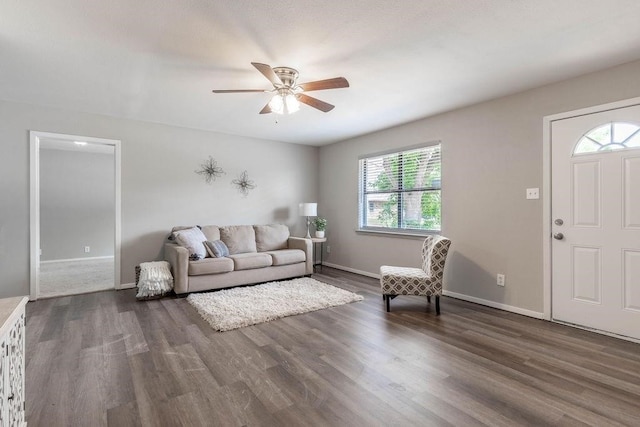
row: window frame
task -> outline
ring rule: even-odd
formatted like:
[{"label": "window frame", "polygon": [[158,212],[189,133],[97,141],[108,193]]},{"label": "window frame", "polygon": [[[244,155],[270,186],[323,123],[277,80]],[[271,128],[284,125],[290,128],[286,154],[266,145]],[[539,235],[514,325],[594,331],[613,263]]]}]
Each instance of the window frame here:
[{"label": "window frame", "polygon": [[[629,121],[610,121],[594,127],[582,135],[576,142],[573,147],[572,153],[572,157],[576,157],[615,152],[619,151],[634,150],[640,149],[640,146],[630,146],[626,145],[628,141],[636,137],[640,132],[640,123]],[[624,124],[634,126],[638,128],[626,137],[623,141],[617,142],[615,140],[615,125]],[[609,142],[603,144],[592,137],[593,133],[606,126],[610,126]],[[577,151],[585,138],[600,146],[597,150],[578,152]],[[622,148],[614,149],[607,149],[606,147],[613,145],[622,145]]]},{"label": "window frame", "polygon": [[[438,140],[424,143],[361,155],[358,158],[358,219],[356,232],[376,234],[423,237],[427,235],[441,234],[442,230],[442,222],[439,229],[434,229],[428,230],[412,228],[386,227],[365,225],[369,204],[366,199],[367,194],[396,194],[400,195],[404,192],[403,188],[403,182],[398,182],[398,187],[395,191],[371,192],[367,192],[365,188],[366,184],[366,173],[365,168],[366,160],[373,158],[396,154],[401,155],[404,153],[424,148],[429,148],[435,146],[440,146],[440,183],[439,187],[421,188],[420,192],[435,191],[440,191],[440,214],[442,218],[442,142]],[[402,204],[402,198],[398,196],[398,206],[400,211]],[[401,211],[398,215],[398,222],[400,225],[402,218]]]}]

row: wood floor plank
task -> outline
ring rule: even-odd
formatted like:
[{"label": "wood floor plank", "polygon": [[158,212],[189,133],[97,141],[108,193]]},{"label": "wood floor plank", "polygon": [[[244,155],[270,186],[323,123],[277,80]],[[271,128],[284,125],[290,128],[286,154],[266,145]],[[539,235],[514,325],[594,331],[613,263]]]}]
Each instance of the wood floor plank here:
[{"label": "wood floor plank", "polygon": [[137,405],[135,401],[132,401],[107,410],[107,425],[112,426],[124,426],[135,427],[142,426]]},{"label": "wood floor plank", "polygon": [[225,386],[228,390],[228,395],[233,403],[234,412],[242,421],[243,425],[269,426],[276,425],[275,419],[272,415],[257,397],[244,382],[241,381]]},{"label": "wood floor plank", "polygon": [[324,267],[314,278],[365,296],[363,301],[221,333],[213,330],[184,298],[170,297],[160,300],[137,302],[134,290],[111,291],[30,302],[27,306],[26,357],[27,420],[29,425],[188,426],[337,426],[417,425],[488,426],[541,425],[560,426],[640,426],[640,345],[443,296],[441,303],[442,314],[436,317],[434,304],[415,296],[394,298],[391,312],[386,312],[376,279]]},{"label": "wood floor plank", "polygon": [[128,356],[149,351],[145,336],[139,323],[135,312],[131,311],[126,312],[119,312],[116,322],[118,323],[124,340],[126,352]]},{"label": "wood floor plank", "polygon": [[61,338],[63,330],[66,324],[66,319],[69,312],[69,305],[63,305],[61,306],[56,306],[52,307],[51,312],[39,337],[39,341],[56,340]]},{"label": "wood floor plank", "polygon": [[[417,394],[411,399],[425,408],[431,408],[434,399],[439,399],[452,404],[457,412],[462,412],[480,424],[495,427],[511,427],[515,424],[513,419],[510,419],[499,407],[483,400],[482,396],[476,396],[472,394],[467,390],[458,386],[450,381],[428,382],[429,391]],[[442,414],[440,415],[448,419],[454,415]]]},{"label": "wood floor plank", "polygon": [[[26,405],[26,418],[35,422],[42,420],[51,403],[51,399],[55,396],[49,388],[51,383],[51,356],[58,348],[58,343],[53,340],[39,342],[29,345],[32,353],[26,365],[25,379],[26,387],[26,394],[28,405]],[[27,327],[27,342],[29,339],[29,331]],[[33,341],[37,340],[34,336]]]},{"label": "wood floor plank", "polygon": [[133,385],[125,339],[121,334],[109,337],[105,337],[102,346],[102,362],[93,368],[103,371],[100,386],[105,407],[109,409],[123,405],[135,401],[135,391]]},{"label": "wood floor plank", "polygon": [[72,383],[71,406],[69,409],[72,415],[72,425],[78,425],[105,426],[107,423],[107,411],[105,390],[102,386],[106,380],[104,371],[102,368],[104,355],[102,346],[81,349],[78,369]]},{"label": "wood floor plank", "polygon": [[159,409],[164,406],[172,393],[168,390],[163,389],[163,383],[158,376],[150,352],[136,354],[129,357],[130,368],[138,412],[138,417],[143,425],[162,425],[162,420]]}]

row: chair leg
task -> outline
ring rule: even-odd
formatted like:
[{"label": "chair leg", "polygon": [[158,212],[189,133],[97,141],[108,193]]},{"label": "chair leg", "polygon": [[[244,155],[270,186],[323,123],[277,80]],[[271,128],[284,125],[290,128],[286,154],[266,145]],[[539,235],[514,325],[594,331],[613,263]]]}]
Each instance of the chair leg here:
[{"label": "chair leg", "polygon": [[431,301],[431,296],[429,295],[427,295],[427,300],[429,304]]},{"label": "chair leg", "polygon": [[390,299],[391,299],[388,294],[386,297],[386,311],[389,312],[390,312]]},{"label": "chair leg", "polygon": [[436,295],[435,299],[436,311],[436,315],[440,315],[440,296],[438,295]]}]

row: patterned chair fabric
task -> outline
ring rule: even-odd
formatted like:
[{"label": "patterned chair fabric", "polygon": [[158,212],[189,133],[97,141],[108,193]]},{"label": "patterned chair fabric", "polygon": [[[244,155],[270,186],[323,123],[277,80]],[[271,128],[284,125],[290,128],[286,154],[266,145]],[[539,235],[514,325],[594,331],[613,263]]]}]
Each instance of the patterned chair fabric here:
[{"label": "patterned chair fabric", "polygon": [[435,235],[426,237],[422,249],[422,269],[407,267],[388,266],[384,265],[380,267],[380,281],[383,297],[387,302],[387,311],[389,311],[389,296],[406,295],[436,296],[436,308],[439,315],[439,297],[442,293],[442,287],[444,268],[451,240],[445,237]]}]

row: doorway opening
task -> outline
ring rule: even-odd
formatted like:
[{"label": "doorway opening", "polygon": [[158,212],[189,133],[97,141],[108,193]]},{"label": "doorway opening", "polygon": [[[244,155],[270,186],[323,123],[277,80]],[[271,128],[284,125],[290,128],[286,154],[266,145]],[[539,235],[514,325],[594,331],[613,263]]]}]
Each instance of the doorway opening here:
[{"label": "doorway opening", "polygon": [[120,141],[107,139],[32,131],[30,135],[31,163],[31,263],[30,300],[42,298],[69,295],[120,288]]}]

